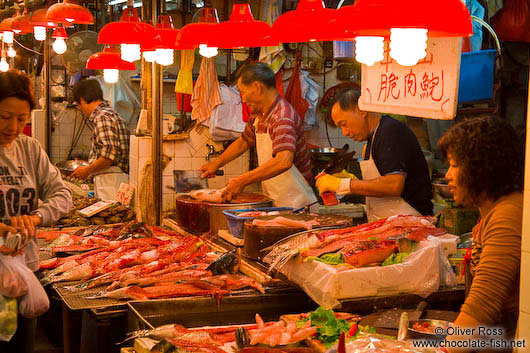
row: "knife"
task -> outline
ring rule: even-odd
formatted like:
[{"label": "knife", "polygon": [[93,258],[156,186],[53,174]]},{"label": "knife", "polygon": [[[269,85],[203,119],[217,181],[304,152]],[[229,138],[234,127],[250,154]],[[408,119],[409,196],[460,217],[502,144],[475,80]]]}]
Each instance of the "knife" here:
[{"label": "knife", "polygon": [[399,309],[393,309],[383,312],[374,323],[373,326],[377,327],[393,329],[398,329],[401,315],[405,312],[408,312],[409,321],[415,321],[420,319],[427,305],[426,301],[421,301],[417,306],[416,310],[410,311]]},{"label": "knife", "polygon": [[[323,171],[324,172],[331,175],[331,174],[338,173],[345,169],[352,159],[355,154],[355,151],[351,151],[353,152],[343,153],[338,155],[332,158],[326,167]],[[337,205],[338,201],[334,193],[330,192],[324,192],[321,196],[325,206],[333,205]]]}]

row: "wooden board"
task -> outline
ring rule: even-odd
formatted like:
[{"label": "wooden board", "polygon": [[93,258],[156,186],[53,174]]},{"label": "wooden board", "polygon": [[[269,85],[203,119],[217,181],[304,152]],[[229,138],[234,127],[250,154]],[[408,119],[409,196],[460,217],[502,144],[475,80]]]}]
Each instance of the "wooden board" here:
[{"label": "wooden board", "polygon": [[244,239],[238,238],[232,235],[229,231],[225,230],[219,230],[218,232],[218,236],[231,244],[238,247],[242,247],[244,244]]},{"label": "wooden board", "polygon": [[427,56],[413,66],[402,66],[390,57],[389,42],[385,41],[385,48],[384,59],[372,66],[362,65],[362,87],[359,108],[364,111],[395,114],[445,120],[453,119],[456,114],[458,93],[460,65],[460,38],[429,38],[427,42]]}]

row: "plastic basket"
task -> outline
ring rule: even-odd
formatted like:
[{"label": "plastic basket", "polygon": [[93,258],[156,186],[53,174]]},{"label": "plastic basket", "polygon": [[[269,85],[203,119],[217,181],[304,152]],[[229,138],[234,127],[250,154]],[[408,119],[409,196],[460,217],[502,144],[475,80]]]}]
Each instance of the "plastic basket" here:
[{"label": "plastic basket", "polygon": [[239,238],[243,239],[243,232],[244,222],[247,220],[252,220],[258,217],[241,217],[236,214],[244,212],[261,211],[265,212],[280,211],[291,211],[295,208],[287,207],[269,207],[267,208],[258,208],[246,209],[226,210],[222,211],[226,218],[230,232],[233,236]]},{"label": "plastic basket", "polygon": [[489,49],[484,50],[461,53],[461,58],[460,75],[458,97],[458,102],[462,103],[492,99],[493,93],[494,65],[497,49]]},{"label": "plastic basket", "polygon": [[485,27],[494,38],[498,49],[489,49],[461,53],[460,74],[458,96],[458,104],[492,99],[493,95],[493,89],[496,55],[501,55],[500,43],[496,34],[489,24],[474,16],[471,16],[472,20],[481,24]]}]

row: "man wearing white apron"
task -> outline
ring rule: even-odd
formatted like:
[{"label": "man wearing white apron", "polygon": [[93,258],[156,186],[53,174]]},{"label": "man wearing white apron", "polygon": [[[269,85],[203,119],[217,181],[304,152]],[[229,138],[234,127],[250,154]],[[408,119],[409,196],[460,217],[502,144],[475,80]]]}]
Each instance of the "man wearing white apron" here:
[{"label": "man wearing white apron", "polygon": [[406,125],[390,117],[377,113],[360,111],[357,103],[361,93],[356,89],[348,89],[339,93],[332,103],[331,118],[336,126],[340,127],[343,134],[359,142],[368,141],[363,152],[364,161],[359,161],[363,180],[341,178],[327,174],[319,175],[316,184],[320,193],[330,191],[342,195],[351,193],[366,196],[366,207],[368,220],[371,221],[399,214],[408,215],[432,215],[433,208],[432,201],[432,191],[428,167],[416,137]]},{"label": "man wearing white apron", "polygon": [[224,153],[213,161],[201,167],[204,172],[201,177],[208,177],[214,175],[215,171],[239,156],[252,146],[256,147],[260,167],[229,180],[223,194],[228,200],[238,194],[247,186],[256,182],[261,182],[263,192],[274,200],[275,206],[301,208],[317,201],[310,184],[312,180],[309,155],[302,129],[302,120],[293,107],[277,93],[274,73],[265,63],[249,64],[241,71],[241,75],[238,81],[238,88],[241,94],[243,102],[247,104],[253,113],[242,135],[227,148]]},{"label": "man wearing white apron", "polygon": [[128,183],[128,178],[129,142],[129,132],[124,121],[103,99],[103,92],[98,81],[91,79],[87,79],[78,82],[74,87],[74,98],[83,114],[94,126],[91,138],[91,149],[89,159],[89,165],[85,167],[79,167],[71,174],[74,178],[85,179],[93,175],[96,197],[106,200],[113,200],[121,183]]}]

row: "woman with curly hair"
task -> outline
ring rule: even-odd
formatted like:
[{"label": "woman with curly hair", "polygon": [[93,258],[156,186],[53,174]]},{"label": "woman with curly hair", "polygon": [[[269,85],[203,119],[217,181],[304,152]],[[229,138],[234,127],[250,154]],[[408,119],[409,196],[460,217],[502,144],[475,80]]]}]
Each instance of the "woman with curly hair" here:
[{"label": "woman with curly hair", "polygon": [[[465,206],[479,208],[480,220],[473,230],[473,241],[470,268],[471,284],[465,301],[455,322],[455,326],[475,328],[474,334],[479,334],[478,327],[493,326],[502,328],[504,337],[513,340],[518,318],[523,194],[522,196],[523,170],[523,160],[522,145],[514,129],[506,121],[490,117],[483,117],[462,121],[448,130],[438,143],[438,148],[450,164],[446,176],[450,189],[456,202]],[[449,335],[448,339],[460,339]]]}]

